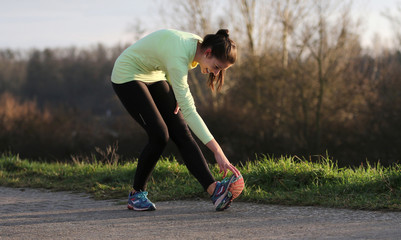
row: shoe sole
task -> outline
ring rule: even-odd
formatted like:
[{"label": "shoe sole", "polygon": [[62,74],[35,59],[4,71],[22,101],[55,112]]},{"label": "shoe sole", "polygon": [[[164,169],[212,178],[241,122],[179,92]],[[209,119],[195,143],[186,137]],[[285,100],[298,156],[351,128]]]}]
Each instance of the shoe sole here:
[{"label": "shoe sole", "polygon": [[241,194],[245,186],[244,180],[241,174],[238,178],[237,177],[230,186],[229,190],[233,196],[232,201],[239,197]]},{"label": "shoe sole", "polygon": [[[231,205],[232,201],[238,197],[242,191],[244,185],[243,180],[243,178],[241,174],[240,177],[235,180],[236,181],[231,181],[228,188],[228,193],[226,194],[231,194],[231,197],[229,197],[228,201],[223,204],[219,209],[216,208],[217,211],[222,211],[228,209]],[[240,192],[235,194],[237,195],[235,196],[233,195],[236,195],[232,193],[233,184],[239,180],[241,179],[242,181],[242,188]]]},{"label": "shoe sole", "polygon": [[134,207],[129,204],[128,203],[127,207],[129,210],[138,211],[152,211],[156,210],[156,208],[152,206],[153,207],[147,208],[138,208]]}]

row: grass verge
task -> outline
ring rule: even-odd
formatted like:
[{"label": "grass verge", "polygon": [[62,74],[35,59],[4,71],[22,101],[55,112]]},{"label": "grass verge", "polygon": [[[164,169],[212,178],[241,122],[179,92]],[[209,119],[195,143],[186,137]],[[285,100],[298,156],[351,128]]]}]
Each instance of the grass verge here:
[{"label": "grass verge", "polygon": [[[238,167],[244,177],[246,188],[237,201],[245,201],[271,204],[324,206],[329,207],[374,210],[384,210],[401,211],[401,166],[397,164],[389,167],[384,167],[379,164],[372,166],[368,164],[354,168],[338,168],[336,164],[328,158],[323,158],[322,162],[316,163],[294,157],[284,157],[277,158],[262,156],[253,161]],[[118,164],[110,162],[106,163],[94,160],[90,162],[60,163],[42,163],[21,159],[17,156],[8,154],[0,156],[0,186],[6,186],[23,188],[27,187],[90,193],[97,199],[125,199],[131,187],[132,180],[136,167],[136,161]],[[202,198],[209,198],[200,185],[188,171],[186,167],[173,159],[162,158],[158,163],[148,184],[149,197],[154,201]],[[211,170],[214,176],[220,176],[216,165],[210,165]]]}]

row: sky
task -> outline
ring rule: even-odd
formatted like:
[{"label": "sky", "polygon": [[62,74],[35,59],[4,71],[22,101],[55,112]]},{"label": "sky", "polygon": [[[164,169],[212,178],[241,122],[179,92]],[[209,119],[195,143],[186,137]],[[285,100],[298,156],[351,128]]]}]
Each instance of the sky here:
[{"label": "sky", "polygon": [[363,19],[362,24],[362,29],[363,29],[361,42],[362,46],[367,47],[371,47],[375,35],[379,36],[382,43],[391,47],[394,43],[394,36],[393,29],[391,25],[387,19],[383,15],[386,13],[390,13],[394,15],[398,14],[400,19],[401,17],[399,10],[398,12],[398,7],[401,6],[401,0],[356,0],[354,6],[355,17],[360,17]]},{"label": "sky", "polygon": [[116,44],[120,42],[128,41],[133,37],[128,30],[130,26],[134,25],[136,20],[140,19],[143,24],[153,21],[152,16],[157,16],[157,10],[151,5],[152,1],[132,0],[0,0],[0,48],[24,49],[33,48],[76,46],[86,46],[101,43],[108,45]]},{"label": "sky", "polygon": [[[139,23],[148,32],[167,27],[161,18],[157,4],[160,0],[31,0],[0,0],[0,48],[23,49],[54,47],[68,47],[73,46],[86,47],[100,43],[110,46],[120,43],[134,42],[134,35],[129,32],[129,28]],[[354,9],[355,17],[362,16],[365,20],[363,24],[362,45],[367,46],[371,45],[374,34],[379,34],[383,42],[390,41],[392,34],[391,27],[388,22],[381,14],[388,9],[393,10],[401,0],[355,0]]]}]

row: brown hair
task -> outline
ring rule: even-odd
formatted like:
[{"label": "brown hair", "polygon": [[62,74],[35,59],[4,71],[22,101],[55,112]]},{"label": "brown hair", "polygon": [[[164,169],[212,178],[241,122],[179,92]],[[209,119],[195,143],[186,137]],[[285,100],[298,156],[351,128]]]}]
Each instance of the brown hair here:
[{"label": "brown hair", "polygon": [[[224,62],[228,62],[234,64],[236,60],[237,56],[237,50],[235,42],[229,38],[229,31],[226,29],[219,29],[216,34],[209,34],[205,36],[201,45],[201,49],[211,48],[211,54],[219,60]],[[216,76],[212,73],[209,74],[208,85],[213,91],[216,84],[218,92],[223,85],[224,81],[225,70],[221,70],[218,75],[216,80]]]}]

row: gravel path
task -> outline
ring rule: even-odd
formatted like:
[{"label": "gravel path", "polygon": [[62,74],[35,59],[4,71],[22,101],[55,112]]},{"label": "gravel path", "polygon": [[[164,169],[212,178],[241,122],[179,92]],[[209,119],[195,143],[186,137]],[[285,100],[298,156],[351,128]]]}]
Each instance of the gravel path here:
[{"label": "gravel path", "polygon": [[182,201],[156,202],[157,210],[150,212],[140,212],[128,211],[125,205],[119,205],[114,201],[97,201],[84,194],[75,194],[67,192],[53,192],[35,189],[20,189],[0,187],[0,239],[142,239],[279,239],[401,239],[401,212],[382,212],[360,211],[312,207],[295,207],[253,204],[234,202],[231,208],[222,212],[215,212],[211,203],[203,200],[195,201]]}]

